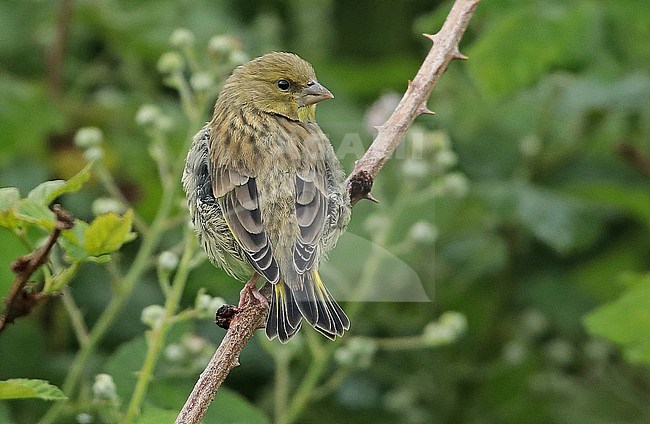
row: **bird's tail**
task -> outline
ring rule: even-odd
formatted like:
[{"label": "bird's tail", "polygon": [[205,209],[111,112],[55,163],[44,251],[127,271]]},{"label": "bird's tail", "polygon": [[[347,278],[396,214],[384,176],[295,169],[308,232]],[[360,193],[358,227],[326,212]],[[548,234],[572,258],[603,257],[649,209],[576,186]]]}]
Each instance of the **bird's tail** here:
[{"label": "bird's tail", "polygon": [[266,329],[267,338],[272,339],[277,336],[281,343],[285,343],[299,330],[303,316],[318,332],[333,340],[337,336],[342,336],[345,330],[349,329],[350,323],[346,314],[333,298],[322,281],[317,271],[301,276],[301,283],[293,289],[283,282],[273,285],[270,310],[267,318]]}]

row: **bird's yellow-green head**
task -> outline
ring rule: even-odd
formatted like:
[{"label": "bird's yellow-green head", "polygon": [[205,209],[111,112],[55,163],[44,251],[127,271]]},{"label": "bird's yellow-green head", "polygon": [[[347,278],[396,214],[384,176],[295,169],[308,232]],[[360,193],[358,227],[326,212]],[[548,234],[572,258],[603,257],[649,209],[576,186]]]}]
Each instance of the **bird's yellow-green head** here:
[{"label": "bird's yellow-green head", "polygon": [[257,110],[272,114],[281,115],[293,120],[305,122],[314,120],[316,103],[333,97],[331,92],[318,83],[312,66],[307,62],[294,54],[281,52],[274,52],[259,57],[237,68],[225,83],[221,95],[233,98],[241,105],[251,107]]}]

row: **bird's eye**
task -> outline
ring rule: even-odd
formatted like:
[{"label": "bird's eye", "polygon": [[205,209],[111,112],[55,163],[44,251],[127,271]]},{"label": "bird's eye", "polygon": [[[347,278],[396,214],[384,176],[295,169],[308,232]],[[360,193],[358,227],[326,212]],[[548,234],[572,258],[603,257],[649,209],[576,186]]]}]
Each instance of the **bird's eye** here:
[{"label": "bird's eye", "polygon": [[279,79],[276,84],[279,90],[280,89],[282,91],[287,91],[289,90],[291,86],[290,82],[285,79]]}]

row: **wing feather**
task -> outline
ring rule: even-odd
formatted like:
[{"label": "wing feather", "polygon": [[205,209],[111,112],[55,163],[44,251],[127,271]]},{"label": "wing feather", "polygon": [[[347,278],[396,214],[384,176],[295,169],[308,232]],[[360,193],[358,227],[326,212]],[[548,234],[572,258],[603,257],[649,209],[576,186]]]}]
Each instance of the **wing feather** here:
[{"label": "wing feather", "polygon": [[256,184],[255,176],[241,174],[231,169],[227,170],[222,167],[216,170],[214,183],[217,199],[222,209],[226,221],[231,232],[244,251],[247,258],[256,271],[272,283],[278,283],[280,278],[279,268],[272,251],[268,236],[265,231],[259,206],[259,195]]}]

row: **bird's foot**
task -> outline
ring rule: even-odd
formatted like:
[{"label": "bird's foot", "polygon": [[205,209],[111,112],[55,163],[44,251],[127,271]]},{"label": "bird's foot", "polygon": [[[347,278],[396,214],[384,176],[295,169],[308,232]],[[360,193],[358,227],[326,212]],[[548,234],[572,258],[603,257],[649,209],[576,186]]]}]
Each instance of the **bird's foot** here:
[{"label": "bird's foot", "polygon": [[244,286],[240,293],[240,298],[238,308],[241,308],[247,304],[250,300],[252,298],[256,299],[259,303],[263,305],[267,308],[269,308],[269,303],[265,296],[257,289],[256,282],[259,278],[259,274],[254,274],[248,282]]}]

